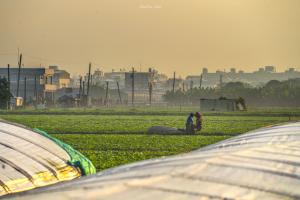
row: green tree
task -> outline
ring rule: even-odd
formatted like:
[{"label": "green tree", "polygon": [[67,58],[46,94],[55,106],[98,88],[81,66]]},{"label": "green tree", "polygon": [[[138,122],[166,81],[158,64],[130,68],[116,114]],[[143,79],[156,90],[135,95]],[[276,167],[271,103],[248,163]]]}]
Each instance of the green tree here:
[{"label": "green tree", "polygon": [[6,78],[0,78],[0,108],[3,109],[7,107],[9,100],[10,102],[10,97],[12,97],[12,96],[9,90],[9,84]]}]

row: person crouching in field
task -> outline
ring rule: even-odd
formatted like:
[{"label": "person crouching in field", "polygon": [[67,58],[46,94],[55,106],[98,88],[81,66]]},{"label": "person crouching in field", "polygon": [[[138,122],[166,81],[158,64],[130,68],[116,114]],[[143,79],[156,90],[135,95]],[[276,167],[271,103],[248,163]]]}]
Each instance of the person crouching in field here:
[{"label": "person crouching in field", "polygon": [[190,114],[187,119],[186,124],[186,133],[189,134],[194,134],[195,132],[195,127],[193,121],[194,113],[190,113]]},{"label": "person crouching in field", "polygon": [[201,131],[202,127],[202,115],[198,112],[195,113],[196,121],[196,131]]}]

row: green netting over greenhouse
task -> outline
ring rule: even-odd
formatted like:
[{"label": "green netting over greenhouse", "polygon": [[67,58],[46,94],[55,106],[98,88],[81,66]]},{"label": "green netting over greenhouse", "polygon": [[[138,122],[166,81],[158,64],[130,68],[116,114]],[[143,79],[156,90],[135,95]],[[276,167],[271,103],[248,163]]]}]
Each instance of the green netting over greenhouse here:
[{"label": "green netting over greenhouse", "polygon": [[33,130],[52,140],[53,141],[67,152],[71,158],[71,160],[69,160],[69,164],[70,164],[73,166],[78,167],[81,171],[82,175],[89,175],[94,174],[96,173],[96,169],[90,160],[69,145],[51,136],[47,133],[46,132],[36,128],[34,129]]}]

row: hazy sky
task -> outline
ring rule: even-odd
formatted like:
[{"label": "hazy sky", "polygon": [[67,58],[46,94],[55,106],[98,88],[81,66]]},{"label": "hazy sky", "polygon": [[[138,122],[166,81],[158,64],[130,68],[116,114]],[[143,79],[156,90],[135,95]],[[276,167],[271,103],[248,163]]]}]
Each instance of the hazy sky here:
[{"label": "hazy sky", "polygon": [[19,47],[24,56],[25,66],[57,64],[73,73],[81,73],[87,71],[89,61],[93,62],[93,68],[101,68],[106,70],[135,67],[139,70],[141,65],[143,71],[152,66],[170,75],[174,70],[183,75],[200,73],[202,68],[206,67],[211,71],[228,69],[234,67],[248,71],[254,70],[261,66],[274,64],[279,72],[289,67],[300,67],[300,0],[0,0],[0,65],[4,66],[8,63],[15,65],[17,61],[17,48]]}]

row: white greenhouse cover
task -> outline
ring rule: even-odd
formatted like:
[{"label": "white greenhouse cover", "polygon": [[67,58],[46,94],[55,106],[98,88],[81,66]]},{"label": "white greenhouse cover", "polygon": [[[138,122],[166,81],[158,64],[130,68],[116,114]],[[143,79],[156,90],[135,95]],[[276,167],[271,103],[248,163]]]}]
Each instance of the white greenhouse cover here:
[{"label": "white greenhouse cover", "polygon": [[53,186],[42,188],[11,196],[12,199],[29,200],[42,200],[55,199],[67,200],[76,199],[102,199],[125,200],[141,199],[145,200],[178,199],[300,199],[300,122],[264,128],[238,136],[190,153],[164,158],[145,161],[119,167],[111,169],[95,175]]},{"label": "white greenhouse cover", "polygon": [[5,194],[18,192],[55,183],[66,180],[74,179],[80,175],[77,169],[68,165],[67,162],[70,158],[68,154],[54,142],[38,133],[23,127],[4,121],[0,121],[0,196]]}]

